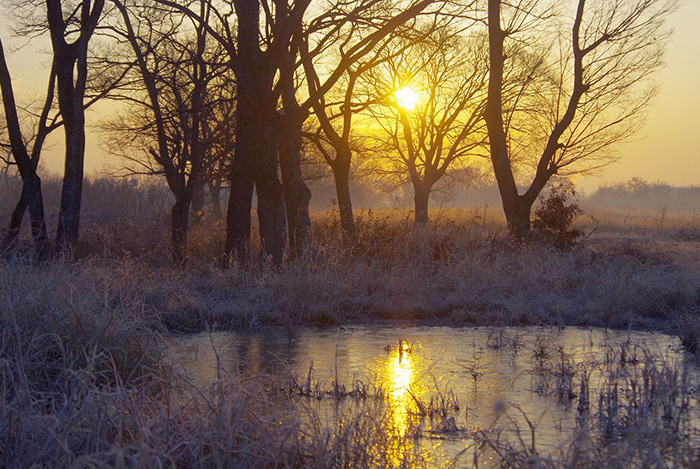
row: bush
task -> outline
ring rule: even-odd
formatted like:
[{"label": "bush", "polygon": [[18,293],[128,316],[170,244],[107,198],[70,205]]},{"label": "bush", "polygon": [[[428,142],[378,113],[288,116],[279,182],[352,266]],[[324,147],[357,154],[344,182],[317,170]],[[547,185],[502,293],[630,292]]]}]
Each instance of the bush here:
[{"label": "bush", "polygon": [[575,198],[575,188],[570,184],[563,183],[553,186],[547,197],[541,196],[539,208],[535,212],[535,217],[532,224],[533,236],[536,240],[541,240],[561,250],[568,250],[575,246],[583,235],[583,231],[574,228],[573,224],[577,217],[585,213],[579,205],[578,200],[568,203],[570,199]]}]

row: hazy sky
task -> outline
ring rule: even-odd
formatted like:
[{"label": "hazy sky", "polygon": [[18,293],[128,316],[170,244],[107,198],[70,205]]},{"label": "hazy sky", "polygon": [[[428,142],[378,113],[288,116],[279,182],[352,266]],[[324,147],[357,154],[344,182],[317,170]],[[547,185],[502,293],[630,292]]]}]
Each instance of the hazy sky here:
[{"label": "hazy sky", "polygon": [[[675,30],[666,54],[666,67],[655,77],[661,88],[659,93],[648,110],[648,119],[638,135],[638,141],[619,146],[620,161],[608,167],[600,175],[583,177],[576,180],[576,185],[588,192],[603,184],[625,181],[633,177],[645,178],[651,182],[660,181],[678,185],[700,185],[700,28],[700,0],[686,0],[669,19],[669,25]],[[8,61],[18,95],[45,94],[46,71],[49,61],[48,56],[32,53],[32,49],[47,49],[51,46],[46,42],[9,53]],[[86,173],[91,174],[104,170],[107,165],[114,165],[99,148],[97,137],[88,130],[88,146],[86,156]],[[42,154],[42,167],[44,171],[62,173],[62,145],[55,140],[53,146]],[[0,31],[7,50],[20,43],[9,38],[4,19],[0,19]],[[96,120],[98,112],[88,113],[88,120]]]},{"label": "hazy sky", "polygon": [[651,182],[662,181],[677,185],[700,185],[700,0],[685,0],[684,4],[668,19],[674,32],[666,52],[666,66],[656,77],[661,89],[648,110],[648,119],[638,135],[638,141],[619,146],[620,161],[608,167],[601,176],[584,178],[576,182],[587,190],[593,189],[602,183],[625,181],[633,177],[641,177]]}]

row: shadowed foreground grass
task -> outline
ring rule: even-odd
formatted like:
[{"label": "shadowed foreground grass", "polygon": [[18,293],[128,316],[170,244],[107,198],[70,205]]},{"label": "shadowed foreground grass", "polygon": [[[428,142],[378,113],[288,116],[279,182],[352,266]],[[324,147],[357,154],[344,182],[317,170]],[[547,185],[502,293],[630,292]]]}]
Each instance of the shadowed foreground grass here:
[{"label": "shadowed foreground grass", "polygon": [[[329,325],[386,320],[464,325],[575,325],[654,329],[679,335],[689,351],[698,353],[700,337],[700,244],[685,235],[616,236],[609,224],[568,253],[541,246],[515,247],[509,243],[499,222],[476,210],[439,218],[428,231],[413,232],[407,212],[361,214],[357,246],[345,247],[337,234],[337,219],[333,214],[316,216],[313,249],[275,271],[264,266],[219,268],[223,227],[216,224],[197,226],[191,231],[189,268],[178,270],[167,267],[167,238],[142,225],[125,221],[86,228],[80,260],[34,266],[19,254],[0,265],[1,324],[0,347],[0,467],[343,467],[419,467],[427,464],[395,430],[381,398],[342,419],[330,429],[313,418],[311,407],[289,405],[292,397],[277,379],[267,376],[224,376],[216,386],[186,399],[171,390],[187,384],[162,360],[163,336],[168,331],[192,331],[213,328],[285,327],[292,338],[299,325]],[[664,420],[662,411],[639,412],[614,423],[624,429],[600,447],[600,426],[584,419],[573,449],[554,457],[541,457],[494,428],[474,437],[476,450],[502,467],[625,467],[626,457],[645,465],[685,467],[699,462],[697,437]],[[636,408],[682,404],[684,384],[659,378]],[[674,394],[671,401],[660,396]]]}]

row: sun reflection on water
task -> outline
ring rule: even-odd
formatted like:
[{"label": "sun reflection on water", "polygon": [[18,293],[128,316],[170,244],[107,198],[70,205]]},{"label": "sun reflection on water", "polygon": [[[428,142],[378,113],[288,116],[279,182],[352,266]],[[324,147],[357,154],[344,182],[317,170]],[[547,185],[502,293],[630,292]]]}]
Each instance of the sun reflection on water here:
[{"label": "sun reflection on water", "polygon": [[389,358],[392,387],[392,396],[396,399],[400,399],[410,392],[411,379],[413,372],[413,362],[409,353],[407,350],[400,349],[396,349]]},{"label": "sun reflection on water", "polygon": [[415,431],[416,407],[420,392],[419,382],[416,370],[416,358],[412,347],[401,340],[397,347],[387,348],[388,352],[385,359],[378,368],[377,373],[387,390],[388,403],[390,408],[394,429],[400,437],[410,436]]},{"label": "sun reflection on water", "polygon": [[401,340],[397,346],[388,346],[384,349],[388,352],[374,364],[376,376],[385,390],[385,394],[390,427],[385,429],[393,435],[394,446],[390,452],[395,467],[401,467],[410,453],[416,451],[416,434],[418,422],[418,417],[416,411],[416,400],[420,394],[420,390],[416,368],[417,360],[412,347]]}]

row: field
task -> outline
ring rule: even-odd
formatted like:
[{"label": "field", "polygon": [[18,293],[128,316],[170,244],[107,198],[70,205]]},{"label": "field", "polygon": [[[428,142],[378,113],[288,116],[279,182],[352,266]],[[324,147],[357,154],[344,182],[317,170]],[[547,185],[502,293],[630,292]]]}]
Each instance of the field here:
[{"label": "field", "polygon": [[[340,238],[336,212],[313,213],[313,248],[276,270],[259,263],[246,270],[236,265],[220,268],[224,224],[206,217],[190,231],[188,267],[178,270],[169,265],[166,201],[157,191],[133,190],[126,184],[95,183],[87,189],[104,195],[87,197],[81,245],[75,259],[34,265],[23,247],[2,261],[0,280],[2,304],[0,346],[0,466],[9,467],[332,467],[421,466],[421,461],[391,459],[400,442],[382,412],[358,414],[347,425],[337,429],[310,428],[282,402],[290,398],[283,385],[270,376],[238,376],[222,379],[217,387],[193,399],[182,399],[169,390],[179,378],[175,370],[162,360],[163,340],[168,334],[217,329],[282,328],[292,341],[298,328],[366,323],[513,326],[521,325],[584,326],[653,330],[678,335],[690,354],[700,352],[700,218],[682,212],[616,213],[591,210],[578,221],[588,236],[568,252],[541,245],[517,246],[508,241],[500,211],[493,207],[435,210],[428,230],[413,231],[410,211],[358,211],[358,242],[347,247]],[[631,429],[603,455],[583,451],[576,459],[545,460],[524,451],[495,461],[504,467],[598,467],[603,456],[611,467],[622,467],[630,453],[644,464],[654,464],[658,453],[641,451],[650,431],[657,431],[656,444],[674,449],[663,454],[661,465],[685,465],[700,453],[690,434],[668,431],[660,419],[626,423]],[[655,392],[677,386],[664,381]]]}]

